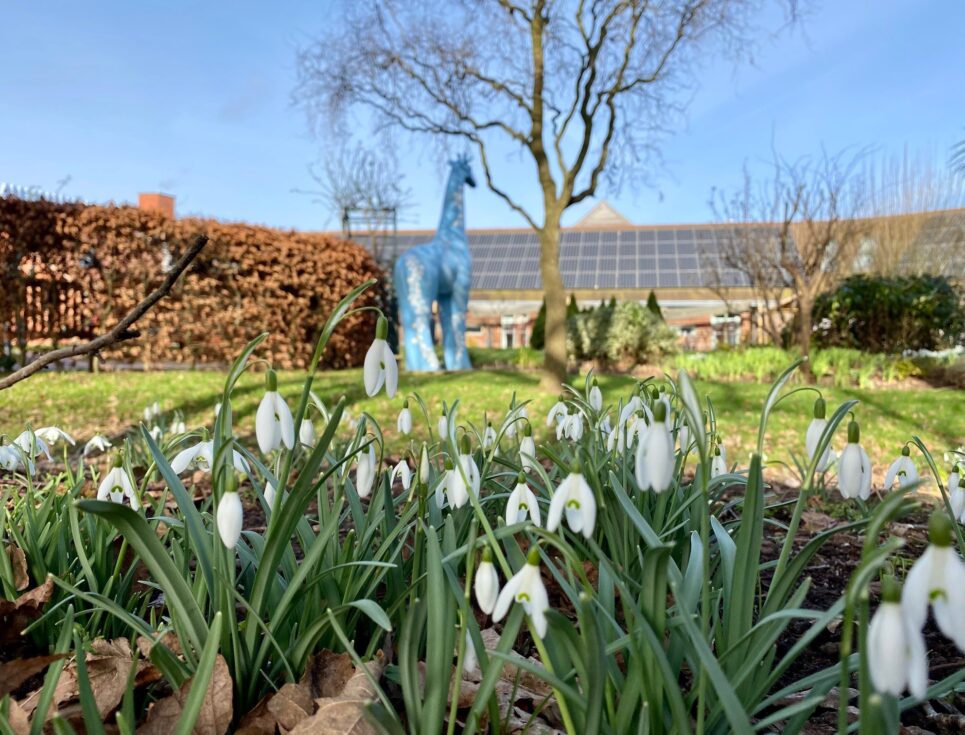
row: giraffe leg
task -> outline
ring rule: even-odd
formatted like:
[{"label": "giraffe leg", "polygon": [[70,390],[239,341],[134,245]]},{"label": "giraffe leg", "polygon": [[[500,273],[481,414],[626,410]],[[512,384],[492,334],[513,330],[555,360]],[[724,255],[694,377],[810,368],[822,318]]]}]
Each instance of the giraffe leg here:
[{"label": "giraffe leg", "polygon": [[403,257],[398,260],[395,271],[395,285],[397,292],[402,326],[404,331],[405,359],[407,369],[413,371],[439,371],[439,362],[433,347],[431,309],[432,295],[426,293],[426,281],[421,263],[417,259]]},{"label": "giraffe leg", "polygon": [[452,320],[454,313],[451,295],[439,298],[439,312],[443,338],[443,351],[446,370],[456,370],[461,369],[456,358],[457,350],[457,329]]},{"label": "giraffe leg", "polygon": [[443,308],[440,300],[440,313],[443,318],[445,342],[445,357],[447,369],[458,370],[468,370],[472,368],[465,342],[466,317],[467,313],[469,292],[469,283],[468,278],[457,278],[452,293],[446,300],[447,307]]}]

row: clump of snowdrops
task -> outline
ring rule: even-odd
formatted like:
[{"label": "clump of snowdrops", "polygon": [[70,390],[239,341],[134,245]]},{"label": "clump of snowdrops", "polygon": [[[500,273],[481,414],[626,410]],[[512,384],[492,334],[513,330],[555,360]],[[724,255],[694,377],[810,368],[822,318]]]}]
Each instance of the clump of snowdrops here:
[{"label": "clump of snowdrops", "polygon": [[[28,632],[57,651],[79,653],[94,637],[142,636],[151,641],[150,658],[173,690],[190,679],[203,688],[220,653],[230,670],[236,721],[282,683],[297,680],[314,650],[346,651],[359,665],[383,651],[390,661],[366,714],[372,728],[387,733],[502,731],[510,715],[496,689],[507,664],[544,682],[549,694],[536,711],[569,733],[799,731],[831,690],[857,684],[862,731],[895,731],[902,710],[954,690],[965,676],[959,671],[929,682],[922,632],[930,605],[941,632],[965,649],[965,570],[960,557],[965,496],[957,453],[946,477],[917,438],[901,451],[878,502],[872,501],[872,466],[861,444],[858,406],[852,400],[830,411],[819,395],[794,457],[801,488],[784,526],[771,516],[782,500],[772,498],[762,472],[768,418],[794,390],[784,390],[796,363],[777,379],[760,411],[757,448],[745,465],[726,458],[726,427],[718,426],[713,403],[699,396],[686,373],[640,382],[629,396],[605,396],[591,375],[580,388],[566,386],[548,416],[535,416],[518,397],[476,425],[461,415],[458,395],[439,408],[403,390],[381,316],[363,371],[364,389],[399,401],[394,443],[404,447],[401,458],[388,462],[384,429],[365,413],[355,422],[345,421],[346,400],[313,393],[313,379],[325,345],[367,283],[343,299],[322,330],[297,401],[287,403],[269,366],[255,422],[257,449],[237,439],[231,398],[240,375],[255,368],[263,334],[251,341],[231,367],[212,426],[189,429],[151,405],[139,430],[114,446],[101,437],[56,474],[37,475],[37,459],[63,438],[48,426],[0,446],[0,467],[9,473],[2,518],[4,541],[22,548],[34,580],[53,579],[59,595]],[[826,610],[806,609],[808,562],[841,531],[864,533],[864,551],[844,595]],[[931,521],[931,546],[898,581],[900,539],[888,536],[888,524],[915,506],[908,494],[922,482],[910,448],[920,455],[944,499]],[[859,517],[794,545],[809,496],[828,492],[832,477],[843,500],[859,505]],[[841,621],[841,661],[807,676],[795,676],[795,663],[813,641]],[[8,599],[17,595],[9,558],[0,553],[0,582]],[[207,475],[211,491],[200,498],[186,481],[193,469]],[[473,677],[474,696],[468,704],[455,695],[465,672]],[[881,602],[872,613],[868,586],[883,575]],[[108,451],[109,467],[98,475],[87,455]],[[761,554],[765,533],[777,540],[777,559]],[[126,700],[120,730],[131,732],[135,716]],[[245,524],[245,514],[257,505],[264,525]],[[136,580],[134,556],[150,573],[147,583]],[[848,697],[841,697],[841,727],[848,727]],[[777,647],[794,622],[798,637]]]}]

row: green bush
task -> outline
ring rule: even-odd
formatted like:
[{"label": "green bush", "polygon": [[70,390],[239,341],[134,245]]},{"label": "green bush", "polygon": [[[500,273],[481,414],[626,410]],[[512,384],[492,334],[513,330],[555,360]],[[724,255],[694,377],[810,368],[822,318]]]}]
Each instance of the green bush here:
[{"label": "green bush", "polygon": [[676,352],[677,334],[644,306],[636,302],[626,302],[615,304],[611,301],[594,309],[581,312],[569,318],[567,333],[569,354],[577,360],[595,360],[602,363],[628,365],[644,363]]},{"label": "green bush", "polygon": [[816,346],[853,348],[875,353],[899,354],[906,350],[937,350],[958,345],[965,337],[965,311],[962,292],[946,278],[937,276],[887,277],[858,275],[847,279],[834,291],[818,298],[812,311]]},{"label": "green bush", "polygon": [[546,303],[544,299],[533,325],[530,341],[530,347],[537,350],[542,350],[545,346]]}]

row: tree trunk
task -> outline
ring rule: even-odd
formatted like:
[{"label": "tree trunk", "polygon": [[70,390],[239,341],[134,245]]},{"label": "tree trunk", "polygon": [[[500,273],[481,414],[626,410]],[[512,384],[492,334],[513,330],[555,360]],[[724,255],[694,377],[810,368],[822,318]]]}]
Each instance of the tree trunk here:
[{"label": "tree trunk", "polygon": [[544,359],[545,382],[557,390],[566,377],[567,352],[566,345],[566,298],[559,263],[560,232],[558,219],[553,223],[547,215],[547,222],[539,233],[540,245],[540,264],[546,307]]},{"label": "tree trunk", "polygon": [[799,308],[798,313],[798,342],[801,352],[802,357],[807,358],[801,365],[801,371],[807,381],[813,383],[814,377],[809,358],[810,354],[812,331],[812,312],[813,300],[809,297],[799,294],[798,301]]}]

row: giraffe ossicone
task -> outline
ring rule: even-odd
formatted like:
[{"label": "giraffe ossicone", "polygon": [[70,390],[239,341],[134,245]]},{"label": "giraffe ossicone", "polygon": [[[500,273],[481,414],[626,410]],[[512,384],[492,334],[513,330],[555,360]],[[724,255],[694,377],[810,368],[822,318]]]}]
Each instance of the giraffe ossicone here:
[{"label": "giraffe ossicone", "polygon": [[404,340],[405,367],[412,371],[439,371],[440,365],[434,349],[432,327],[432,304],[437,303],[443,338],[444,367],[449,370],[463,370],[472,368],[465,343],[465,328],[471,280],[471,260],[465,226],[463,191],[465,185],[476,186],[467,156],[451,161],[439,227],[431,241],[410,248],[397,259],[393,270]]}]

